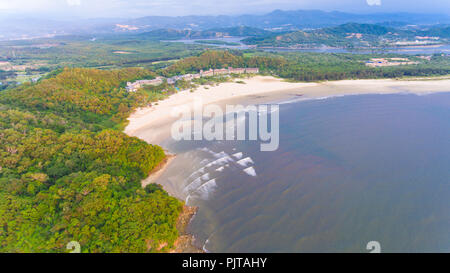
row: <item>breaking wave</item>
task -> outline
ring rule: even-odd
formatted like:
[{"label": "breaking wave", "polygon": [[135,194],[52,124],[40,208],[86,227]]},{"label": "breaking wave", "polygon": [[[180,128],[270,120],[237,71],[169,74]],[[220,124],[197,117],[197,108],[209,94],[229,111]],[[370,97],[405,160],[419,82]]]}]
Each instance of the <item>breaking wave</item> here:
[{"label": "breaking wave", "polygon": [[250,176],[256,177],[257,175],[255,170],[254,167],[250,167],[243,170],[243,171]]},{"label": "breaking wave", "polygon": [[239,160],[240,159],[243,157],[243,153],[241,152],[239,152],[232,155],[232,156]]},{"label": "breaking wave", "polygon": [[200,187],[202,183],[202,179],[199,177],[189,184],[184,188],[184,192],[190,192]]},{"label": "breaking wave", "polygon": [[201,199],[208,200],[210,196],[210,194],[214,191],[217,186],[216,179],[211,179],[211,180],[207,182],[201,186],[196,190],[196,192],[199,196]]},{"label": "breaking wave", "polygon": [[202,174],[201,179],[202,179],[206,181],[210,179],[209,173],[207,173],[203,175]]}]

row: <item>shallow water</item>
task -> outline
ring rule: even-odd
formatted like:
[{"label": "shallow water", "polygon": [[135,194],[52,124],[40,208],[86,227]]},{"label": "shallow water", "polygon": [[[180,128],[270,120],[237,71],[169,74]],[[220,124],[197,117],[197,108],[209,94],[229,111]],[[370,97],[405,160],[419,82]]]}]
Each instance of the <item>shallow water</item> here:
[{"label": "shallow water", "polygon": [[189,227],[199,245],[212,252],[367,252],[366,245],[369,241],[379,241],[383,252],[450,251],[450,92],[423,96],[411,95],[363,95],[294,102],[280,105],[280,148],[274,152],[260,152],[260,143],[243,141],[223,142],[167,142],[165,147],[178,154],[177,158],[158,182],[192,206],[199,206],[199,211]]}]

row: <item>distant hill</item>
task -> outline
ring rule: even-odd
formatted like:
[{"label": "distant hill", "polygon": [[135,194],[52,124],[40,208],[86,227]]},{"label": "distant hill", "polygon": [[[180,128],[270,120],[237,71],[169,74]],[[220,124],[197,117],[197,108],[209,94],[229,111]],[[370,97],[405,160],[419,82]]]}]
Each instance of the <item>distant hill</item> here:
[{"label": "distant hill", "polygon": [[181,30],[173,29],[157,29],[159,30],[155,30],[147,32],[142,33],[138,35],[141,38],[152,40],[172,40],[181,39],[200,38],[204,38],[202,31]]},{"label": "distant hill", "polygon": [[393,45],[398,42],[414,42],[419,39],[426,43],[448,43],[450,27],[435,27],[426,30],[416,29],[412,30],[395,28],[374,24],[347,23],[338,26],[304,31],[297,31],[281,34],[275,34],[265,37],[251,37],[242,41],[246,43],[260,46],[277,47],[295,46],[296,47],[311,47],[324,45],[338,47],[362,47],[385,46]]},{"label": "distant hill", "polygon": [[128,20],[126,23],[137,27],[143,30],[167,28],[202,30],[227,27],[246,26],[270,30],[292,31],[307,28],[320,28],[340,25],[351,22],[365,24],[371,24],[391,22],[402,22],[402,24],[441,24],[450,23],[450,15],[434,14],[391,13],[357,14],[333,11],[329,12],[317,10],[300,10],[290,11],[276,10],[262,15],[217,16],[183,16],[177,17],[151,16]]},{"label": "distant hill", "polygon": [[222,28],[218,28],[212,29],[205,31],[206,33],[210,32],[221,33],[225,36],[245,37],[246,36],[260,37],[270,35],[272,34],[272,32],[257,28],[245,26],[237,26],[239,27]]},{"label": "distant hill", "polygon": [[450,15],[441,14],[384,13],[364,14],[357,14],[333,11],[329,12],[317,10],[298,10],[290,11],[277,10],[263,15],[251,15],[251,14],[232,16],[221,15],[217,16],[180,16],[176,17],[160,16],[149,16],[135,19],[119,18],[94,19],[58,22],[48,19],[16,18],[4,16],[0,20],[0,39],[21,38],[25,35],[29,37],[43,36],[55,34],[83,34],[134,33],[142,33],[162,29],[172,29],[198,31],[212,30],[230,29],[231,36],[247,36],[245,32],[254,33],[247,35],[260,37],[262,33],[252,32],[256,29],[282,32],[338,26],[350,22],[362,24],[377,24],[388,27],[397,27],[409,25],[427,25],[450,24]]},{"label": "distant hill", "polygon": [[267,31],[260,29],[243,26],[238,27],[224,28],[218,28],[201,31],[189,30],[165,29],[161,29],[142,33],[138,35],[141,38],[152,40],[165,40],[188,39],[198,39],[217,38],[221,38],[230,36],[235,37],[245,37],[249,36],[256,37],[266,37],[272,33],[272,32]]},{"label": "distant hill", "polygon": [[446,26],[448,27],[441,27],[443,28],[438,27],[434,27],[426,31],[419,32],[423,35],[426,36],[435,36],[443,38],[450,39],[450,26]]}]

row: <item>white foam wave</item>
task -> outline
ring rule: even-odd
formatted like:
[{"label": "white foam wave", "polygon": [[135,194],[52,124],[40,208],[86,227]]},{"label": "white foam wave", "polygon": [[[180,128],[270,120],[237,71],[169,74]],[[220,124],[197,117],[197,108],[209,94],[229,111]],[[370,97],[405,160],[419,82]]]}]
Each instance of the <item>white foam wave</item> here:
[{"label": "white foam wave", "polygon": [[228,156],[228,154],[223,151],[218,153],[213,153],[213,156],[217,158],[220,158]]},{"label": "white foam wave", "polygon": [[218,168],[214,171],[221,172],[226,168],[223,166]]},{"label": "white foam wave", "polygon": [[237,160],[237,164],[242,165],[240,166],[246,167],[250,164],[254,164],[253,160],[249,157],[242,159],[238,161]]},{"label": "white foam wave", "polygon": [[[261,116],[259,115],[264,114],[268,112],[268,110],[266,109],[259,109],[258,112],[258,116]],[[269,113],[271,114],[275,112],[279,111],[279,109],[273,109],[271,108]],[[277,104],[281,104],[283,103],[279,103]]]},{"label": "white foam wave", "polygon": [[255,169],[252,167],[250,167],[243,170],[243,171],[250,176],[256,177],[257,175]]},{"label": "white foam wave", "polygon": [[197,149],[205,152],[208,152],[210,150],[208,148],[204,147],[200,148]]},{"label": "white foam wave", "polygon": [[307,98],[295,98],[297,99],[292,99],[284,101],[277,103],[278,105],[289,104],[302,101],[311,100]]},{"label": "white foam wave", "polygon": [[206,246],[209,242],[209,240],[206,240],[205,243],[202,248],[205,253],[209,253],[209,251],[206,247]]},{"label": "white foam wave", "polygon": [[230,162],[234,162],[234,161],[231,157],[227,155],[228,156],[225,156],[209,163],[204,167],[209,167],[217,165],[220,166],[225,165],[225,164]]},{"label": "white foam wave", "polygon": [[202,183],[202,179],[199,177],[189,184],[184,188],[184,192],[190,192],[200,187]]},{"label": "white foam wave", "polygon": [[[299,98],[291,99],[277,103],[278,105],[287,104],[291,104],[296,102],[314,100],[324,100],[332,98],[337,98],[349,96],[368,95],[370,95],[368,94],[364,94],[357,93],[353,94],[338,94],[320,97],[303,97]],[[386,93],[380,92],[376,93],[370,93],[371,96],[372,95],[386,95]],[[394,94],[403,94],[408,95],[406,94],[411,94],[411,92],[406,91],[404,92],[399,92]]]},{"label": "white foam wave", "polygon": [[239,160],[240,159],[243,157],[243,153],[241,152],[239,152],[232,155],[232,156]]},{"label": "white foam wave", "polygon": [[205,172],[205,167],[203,167],[199,169],[191,174],[188,178],[188,180],[191,178],[195,177],[197,175],[201,174]]},{"label": "white foam wave", "polygon": [[347,96],[359,95],[357,94],[341,94],[337,95],[337,94],[335,95],[326,96],[320,97],[300,98],[294,99],[289,100],[278,103],[276,103],[280,105],[285,104],[290,104],[302,101],[319,100],[324,100],[332,98],[337,98]]},{"label": "white foam wave", "polygon": [[188,203],[190,199],[191,195],[189,194],[186,198],[185,203],[188,207]]},{"label": "white foam wave", "polygon": [[210,179],[209,173],[207,173],[203,175],[202,174],[201,179],[202,179],[206,181]]},{"label": "white foam wave", "polygon": [[209,160],[207,159],[203,159],[200,163],[200,165],[202,165],[206,164]]},{"label": "white foam wave", "polygon": [[213,235],[214,237],[215,232],[211,234],[206,240],[202,248],[204,252],[205,251],[207,253],[209,253],[209,251],[206,247],[209,243],[211,238],[212,238]]}]

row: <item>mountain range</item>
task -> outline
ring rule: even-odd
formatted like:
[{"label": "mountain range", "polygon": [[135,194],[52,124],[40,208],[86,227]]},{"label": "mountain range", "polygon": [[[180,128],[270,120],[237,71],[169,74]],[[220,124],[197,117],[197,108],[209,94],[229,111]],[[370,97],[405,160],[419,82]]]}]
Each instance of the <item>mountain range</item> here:
[{"label": "mountain range", "polygon": [[336,26],[350,22],[364,24],[383,24],[387,26],[425,25],[450,24],[450,16],[445,14],[386,13],[358,14],[334,11],[330,12],[315,10],[304,10],[288,11],[277,10],[263,15],[244,15],[230,16],[226,15],[216,16],[181,16],[177,17],[159,16],[153,16],[131,19],[119,19],[113,18],[99,19],[58,21],[46,19],[27,18],[10,16],[3,16],[0,20],[0,29],[1,39],[9,39],[26,38],[50,35],[116,33],[141,33],[159,29],[165,29],[190,30],[195,31],[245,26],[273,31],[292,31]]},{"label": "mountain range", "polygon": [[265,37],[250,37],[244,40],[245,43],[261,46],[278,47],[293,46],[302,47],[321,46],[323,45],[336,47],[373,47],[403,45],[407,44],[412,45],[446,43],[450,40],[450,26],[437,26],[419,29],[413,28],[395,28],[377,24],[369,24],[347,23],[337,26],[311,30],[301,30],[279,34],[275,33]]}]

